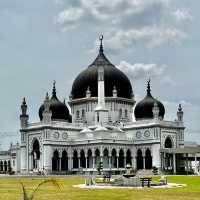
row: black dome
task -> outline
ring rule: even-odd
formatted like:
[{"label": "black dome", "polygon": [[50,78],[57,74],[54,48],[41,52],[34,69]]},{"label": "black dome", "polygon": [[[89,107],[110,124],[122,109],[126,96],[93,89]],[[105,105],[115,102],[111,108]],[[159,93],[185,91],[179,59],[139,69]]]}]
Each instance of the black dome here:
[{"label": "black dome", "polygon": [[153,114],[152,110],[154,106],[155,101],[156,102],[158,106],[159,110],[159,118],[160,116],[163,120],[165,113],[165,109],[163,104],[159,101],[153,97],[152,98],[150,86],[150,81],[148,81],[147,94],[143,100],[142,100],[138,103],[137,104],[134,111],[135,118],[136,120],[145,119],[151,119],[153,118]]},{"label": "black dome", "polygon": [[[54,85],[52,96],[50,100],[50,110],[52,111],[52,115],[51,119],[54,120],[68,120],[66,121],[71,122],[71,116],[67,107],[65,104],[65,103],[60,102],[57,97],[56,95],[55,82]],[[43,118],[44,104],[42,104],[39,109],[39,115],[41,121]]]},{"label": "black dome", "polygon": [[72,86],[71,94],[73,99],[77,99],[86,97],[86,93],[88,86],[89,88],[91,93],[91,97],[97,97],[98,95],[98,80],[97,82],[98,74],[98,66],[103,66],[104,68],[105,93],[106,98],[107,97],[112,97],[113,95],[113,91],[114,85],[116,88],[118,97],[128,98],[131,99],[133,93],[131,84],[129,80],[126,75],[112,64],[106,57],[103,52],[103,48],[101,44],[98,56],[97,57],[93,63],[86,69],[78,75],[74,82]]}]

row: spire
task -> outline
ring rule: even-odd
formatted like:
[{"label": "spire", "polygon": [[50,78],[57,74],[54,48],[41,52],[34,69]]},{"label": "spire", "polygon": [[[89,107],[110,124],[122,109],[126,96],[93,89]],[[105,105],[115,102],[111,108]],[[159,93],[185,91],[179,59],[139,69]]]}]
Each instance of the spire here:
[{"label": "spire", "polygon": [[21,107],[22,113],[22,115],[25,115],[23,116],[27,115],[27,106],[25,97],[24,96]]},{"label": "spire", "polygon": [[99,36],[100,44],[99,53],[103,53],[103,35],[101,35]]},{"label": "spire", "polygon": [[147,95],[151,95],[151,88],[150,83],[151,81],[149,77],[149,80],[147,82]]},{"label": "spire", "polygon": [[56,97],[56,81],[54,80],[53,84],[52,97]]}]

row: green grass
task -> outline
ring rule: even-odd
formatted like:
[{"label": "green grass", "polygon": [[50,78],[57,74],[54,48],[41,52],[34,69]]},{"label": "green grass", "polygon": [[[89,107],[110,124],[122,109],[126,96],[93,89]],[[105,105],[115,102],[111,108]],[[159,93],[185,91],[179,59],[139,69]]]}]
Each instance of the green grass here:
[{"label": "green grass", "polygon": [[[92,189],[93,190],[73,188],[73,185],[84,183],[84,179],[82,177],[72,176],[67,176],[63,177],[55,177],[55,178],[62,188],[58,189],[50,183],[42,186],[33,199],[36,200],[99,200],[200,200],[200,177],[190,176],[168,176],[168,182],[175,183],[179,183],[186,184],[189,186],[182,188],[160,189],[150,189],[146,188],[141,190],[142,189],[96,189],[98,190]],[[22,200],[22,189],[20,183],[22,181],[26,188],[29,195],[31,194],[34,189],[44,178],[29,177],[25,178],[6,177],[4,178],[0,178],[0,200]]]}]

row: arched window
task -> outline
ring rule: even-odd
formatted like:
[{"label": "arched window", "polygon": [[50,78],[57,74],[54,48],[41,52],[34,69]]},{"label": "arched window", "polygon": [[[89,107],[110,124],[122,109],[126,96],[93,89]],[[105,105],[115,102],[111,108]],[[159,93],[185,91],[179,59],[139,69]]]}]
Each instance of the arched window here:
[{"label": "arched window", "polygon": [[164,147],[167,148],[172,148],[173,146],[172,141],[170,137],[167,137],[165,141]]},{"label": "arched window", "polygon": [[92,152],[90,148],[87,153],[87,160],[88,158],[87,163],[87,167],[89,168],[93,168],[93,163]]},{"label": "arched window", "polygon": [[109,168],[109,155],[108,150],[106,147],[103,152],[103,168]]},{"label": "arched window", "polygon": [[100,153],[99,149],[96,149],[95,152],[95,166],[97,167],[100,161]]},{"label": "arched window", "polygon": [[33,156],[32,159],[33,169],[37,169],[39,167],[40,153],[40,147],[38,139],[35,139],[34,144],[33,142],[32,155]]}]

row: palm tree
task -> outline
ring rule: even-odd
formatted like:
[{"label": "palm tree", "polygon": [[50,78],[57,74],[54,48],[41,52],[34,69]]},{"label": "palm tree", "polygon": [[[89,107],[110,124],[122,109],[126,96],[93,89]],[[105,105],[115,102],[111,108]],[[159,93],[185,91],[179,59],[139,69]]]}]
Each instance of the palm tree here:
[{"label": "palm tree", "polygon": [[56,187],[59,189],[60,189],[60,185],[58,183],[55,179],[48,179],[41,181],[33,191],[31,195],[29,196],[31,197],[28,197],[26,189],[23,183],[20,183],[22,187],[23,195],[23,196],[22,200],[33,200],[36,193],[40,188],[42,186],[47,183],[51,183]]}]

